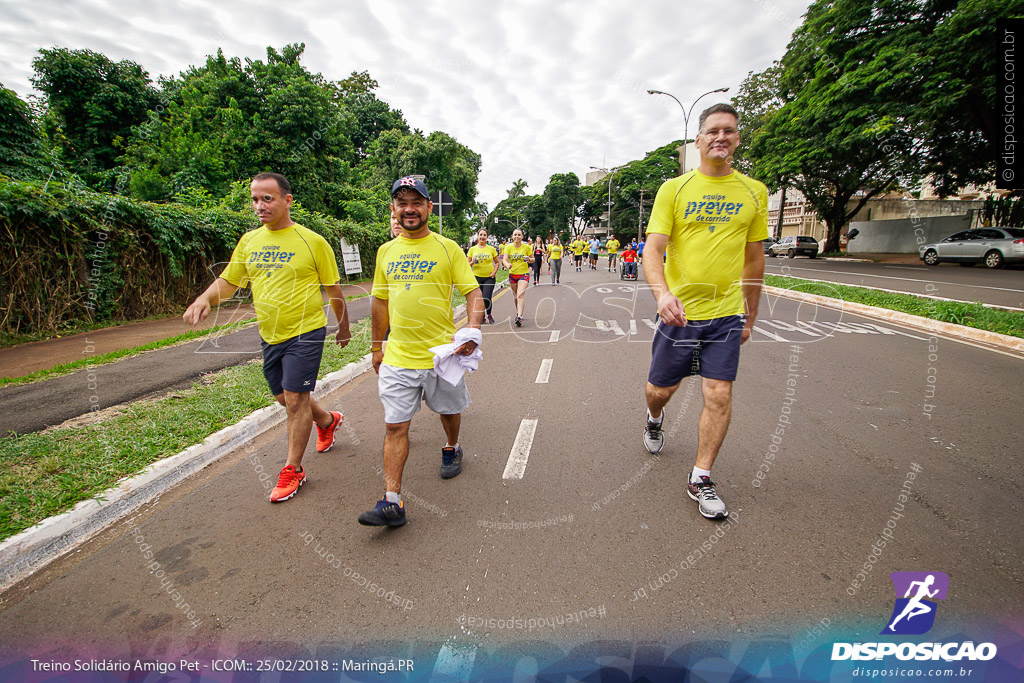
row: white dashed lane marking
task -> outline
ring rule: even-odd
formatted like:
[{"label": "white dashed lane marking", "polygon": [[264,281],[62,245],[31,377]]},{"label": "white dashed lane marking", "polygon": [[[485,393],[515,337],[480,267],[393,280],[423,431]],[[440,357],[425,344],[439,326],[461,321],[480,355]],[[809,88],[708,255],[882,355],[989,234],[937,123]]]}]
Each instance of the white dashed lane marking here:
[{"label": "white dashed lane marking", "polygon": [[544,384],[548,383],[553,362],[553,359],[543,359],[537,375],[535,383],[540,384]]},{"label": "white dashed lane marking", "polygon": [[521,423],[507,462],[502,479],[523,479],[538,422],[538,419],[523,419]]}]

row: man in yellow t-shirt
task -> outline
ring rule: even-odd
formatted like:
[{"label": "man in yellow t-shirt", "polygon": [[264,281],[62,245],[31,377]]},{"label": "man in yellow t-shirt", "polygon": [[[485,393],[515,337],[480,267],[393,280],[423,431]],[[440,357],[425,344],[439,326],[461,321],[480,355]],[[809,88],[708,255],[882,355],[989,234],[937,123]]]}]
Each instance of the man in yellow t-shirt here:
[{"label": "man in yellow t-shirt", "polygon": [[579,236],[571,245],[573,251],[575,268],[577,272],[582,272],[583,253],[587,247],[587,243]]},{"label": "man in yellow t-shirt", "polygon": [[290,183],[277,173],[260,173],[251,182],[252,204],[262,226],[242,236],[221,276],[188,307],[183,316],[184,322],[194,325],[206,317],[212,307],[231,297],[239,286],[251,286],[263,351],[263,372],[275,399],[288,410],[288,453],[286,463],[270,496],[271,502],[281,502],[292,497],[307,478],[301,462],[314,422],[318,432],[316,451],[324,452],[333,446],[337,429],[344,419],[340,412],[324,410],[311,395],[315,387],[325,340],[327,323],[320,287],[325,291],[339,324],[335,339],[342,348],[349,343],[351,334],[336,259],[331,247],[319,234],[291,221],[290,210],[293,200]]},{"label": "man in yellow t-shirt", "polygon": [[551,243],[547,246],[547,256],[551,277],[552,285],[559,285],[563,248],[557,235],[552,237]]},{"label": "man in yellow t-shirt", "polygon": [[[764,268],[763,240],[767,238],[767,188],[761,183],[731,169],[731,159],[739,143],[738,114],[729,104],[717,104],[702,112],[696,142],[702,161],[696,170],[663,183],[657,194],[647,231],[645,277],[657,302],[659,321],[652,346],[652,357],[646,390],[647,416],[644,442],[650,453],[659,454],[664,444],[664,408],[684,377],[699,374],[702,378],[703,410],[701,415],[695,466],[688,477],[687,491],[704,517],[714,519],[729,516],[724,503],[718,495],[709,474],[726,434],[731,416],[732,386],[737,374],[740,345],[749,338],[757,313]],[[661,259],[667,251],[667,265]]]},{"label": "man in yellow t-shirt", "polygon": [[[401,223],[403,234],[378,248],[372,293],[372,366],[378,374],[378,393],[384,408],[386,429],[383,451],[385,495],[374,508],[359,514],[358,523],[369,526],[401,526],[407,521],[401,497],[402,474],[409,451],[409,429],[413,415],[420,409],[422,400],[439,416],[448,441],[442,449],[441,478],[448,479],[461,473],[462,448],[458,441],[462,414],[471,401],[463,375],[454,383],[434,370],[434,348],[465,337],[470,338],[455,349],[457,355],[470,356],[481,341],[479,328],[484,314],[480,289],[465,254],[457,242],[429,231],[428,219],[433,207],[423,181],[411,175],[397,180],[392,187],[392,211]],[[468,328],[456,333],[452,318],[453,286],[466,297]],[[390,323],[390,333],[383,349],[384,334]]]},{"label": "man in yellow t-shirt", "polygon": [[620,243],[613,235],[606,244],[609,262],[608,267],[609,272],[613,271],[616,266],[616,262],[617,254]]}]

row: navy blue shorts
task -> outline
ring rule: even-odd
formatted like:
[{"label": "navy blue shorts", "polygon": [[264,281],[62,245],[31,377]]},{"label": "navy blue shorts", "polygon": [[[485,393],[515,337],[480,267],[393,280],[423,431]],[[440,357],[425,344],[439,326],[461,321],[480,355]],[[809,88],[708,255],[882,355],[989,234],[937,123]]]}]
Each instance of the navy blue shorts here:
[{"label": "navy blue shorts", "polygon": [[742,331],[745,321],[744,316],[737,315],[707,320],[689,321],[685,327],[670,326],[659,321],[652,344],[652,357],[648,379],[651,384],[661,387],[675,386],[684,378],[694,375],[728,381],[735,381],[737,375]]},{"label": "navy blue shorts", "polygon": [[310,392],[314,390],[322,356],[326,334],[326,326],[305,333],[276,344],[270,344],[261,340],[263,355],[263,372],[273,395],[277,396],[285,390],[298,393]]}]

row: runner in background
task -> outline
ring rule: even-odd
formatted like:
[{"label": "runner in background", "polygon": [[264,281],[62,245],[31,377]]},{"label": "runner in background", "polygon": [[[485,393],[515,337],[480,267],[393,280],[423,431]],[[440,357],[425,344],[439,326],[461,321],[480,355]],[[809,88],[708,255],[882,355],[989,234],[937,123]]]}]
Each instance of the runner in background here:
[{"label": "runner in background", "polygon": [[491,324],[495,322],[492,313],[492,297],[495,284],[495,276],[500,264],[497,250],[487,242],[488,234],[486,229],[480,229],[477,234],[477,241],[468,251],[468,261],[472,266],[475,278],[480,286],[485,308],[485,322]]},{"label": "runner in background", "polygon": [[513,323],[518,327],[522,325],[525,306],[525,293],[528,288],[530,267],[533,261],[533,248],[528,244],[523,243],[523,232],[518,228],[514,230],[512,242],[506,245],[503,251],[502,260],[503,265],[509,272],[509,284],[514,296],[516,315]]},{"label": "runner in background", "polygon": [[539,285],[539,281],[541,273],[541,267],[544,259],[546,248],[542,239],[538,234],[535,238],[533,245],[533,255],[534,259],[532,262],[533,286]]},{"label": "runner in background", "polygon": [[616,266],[616,259],[618,250],[620,243],[613,235],[606,244],[608,252],[608,271],[611,272],[615,270]]},{"label": "runner in background", "polygon": [[596,270],[600,249],[600,240],[595,236],[589,241],[589,262],[591,270]]},{"label": "runner in background", "polygon": [[572,247],[576,272],[582,272],[583,256],[584,251],[586,248],[586,244],[581,237],[577,237],[577,239],[572,243],[571,247]]},{"label": "runner in background", "polygon": [[547,255],[552,285],[560,284],[560,273],[562,262],[562,258],[563,248],[557,235],[552,238],[547,250]]}]

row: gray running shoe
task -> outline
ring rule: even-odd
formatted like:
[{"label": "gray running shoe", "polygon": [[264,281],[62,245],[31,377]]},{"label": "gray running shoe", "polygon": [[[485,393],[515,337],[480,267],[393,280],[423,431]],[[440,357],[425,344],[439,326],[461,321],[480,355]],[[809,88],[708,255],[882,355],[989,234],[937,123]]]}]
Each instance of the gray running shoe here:
[{"label": "gray running shoe", "polygon": [[700,514],[709,519],[726,518],[729,514],[724,503],[715,491],[715,485],[708,476],[700,476],[701,483],[688,483],[687,492],[690,498],[698,502]]},{"label": "gray running shoe", "polygon": [[460,444],[455,447],[442,447],[442,463],[440,471],[442,479],[449,479],[455,477],[462,471],[461,464],[463,456],[463,451]]},{"label": "gray running shoe", "polygon": [[651,454],[659,454],[664,445],[664,435],[662,427],[664,422],[664,411],[661,423],[655,423],[648,419],[643,438],[644,445]]}]

